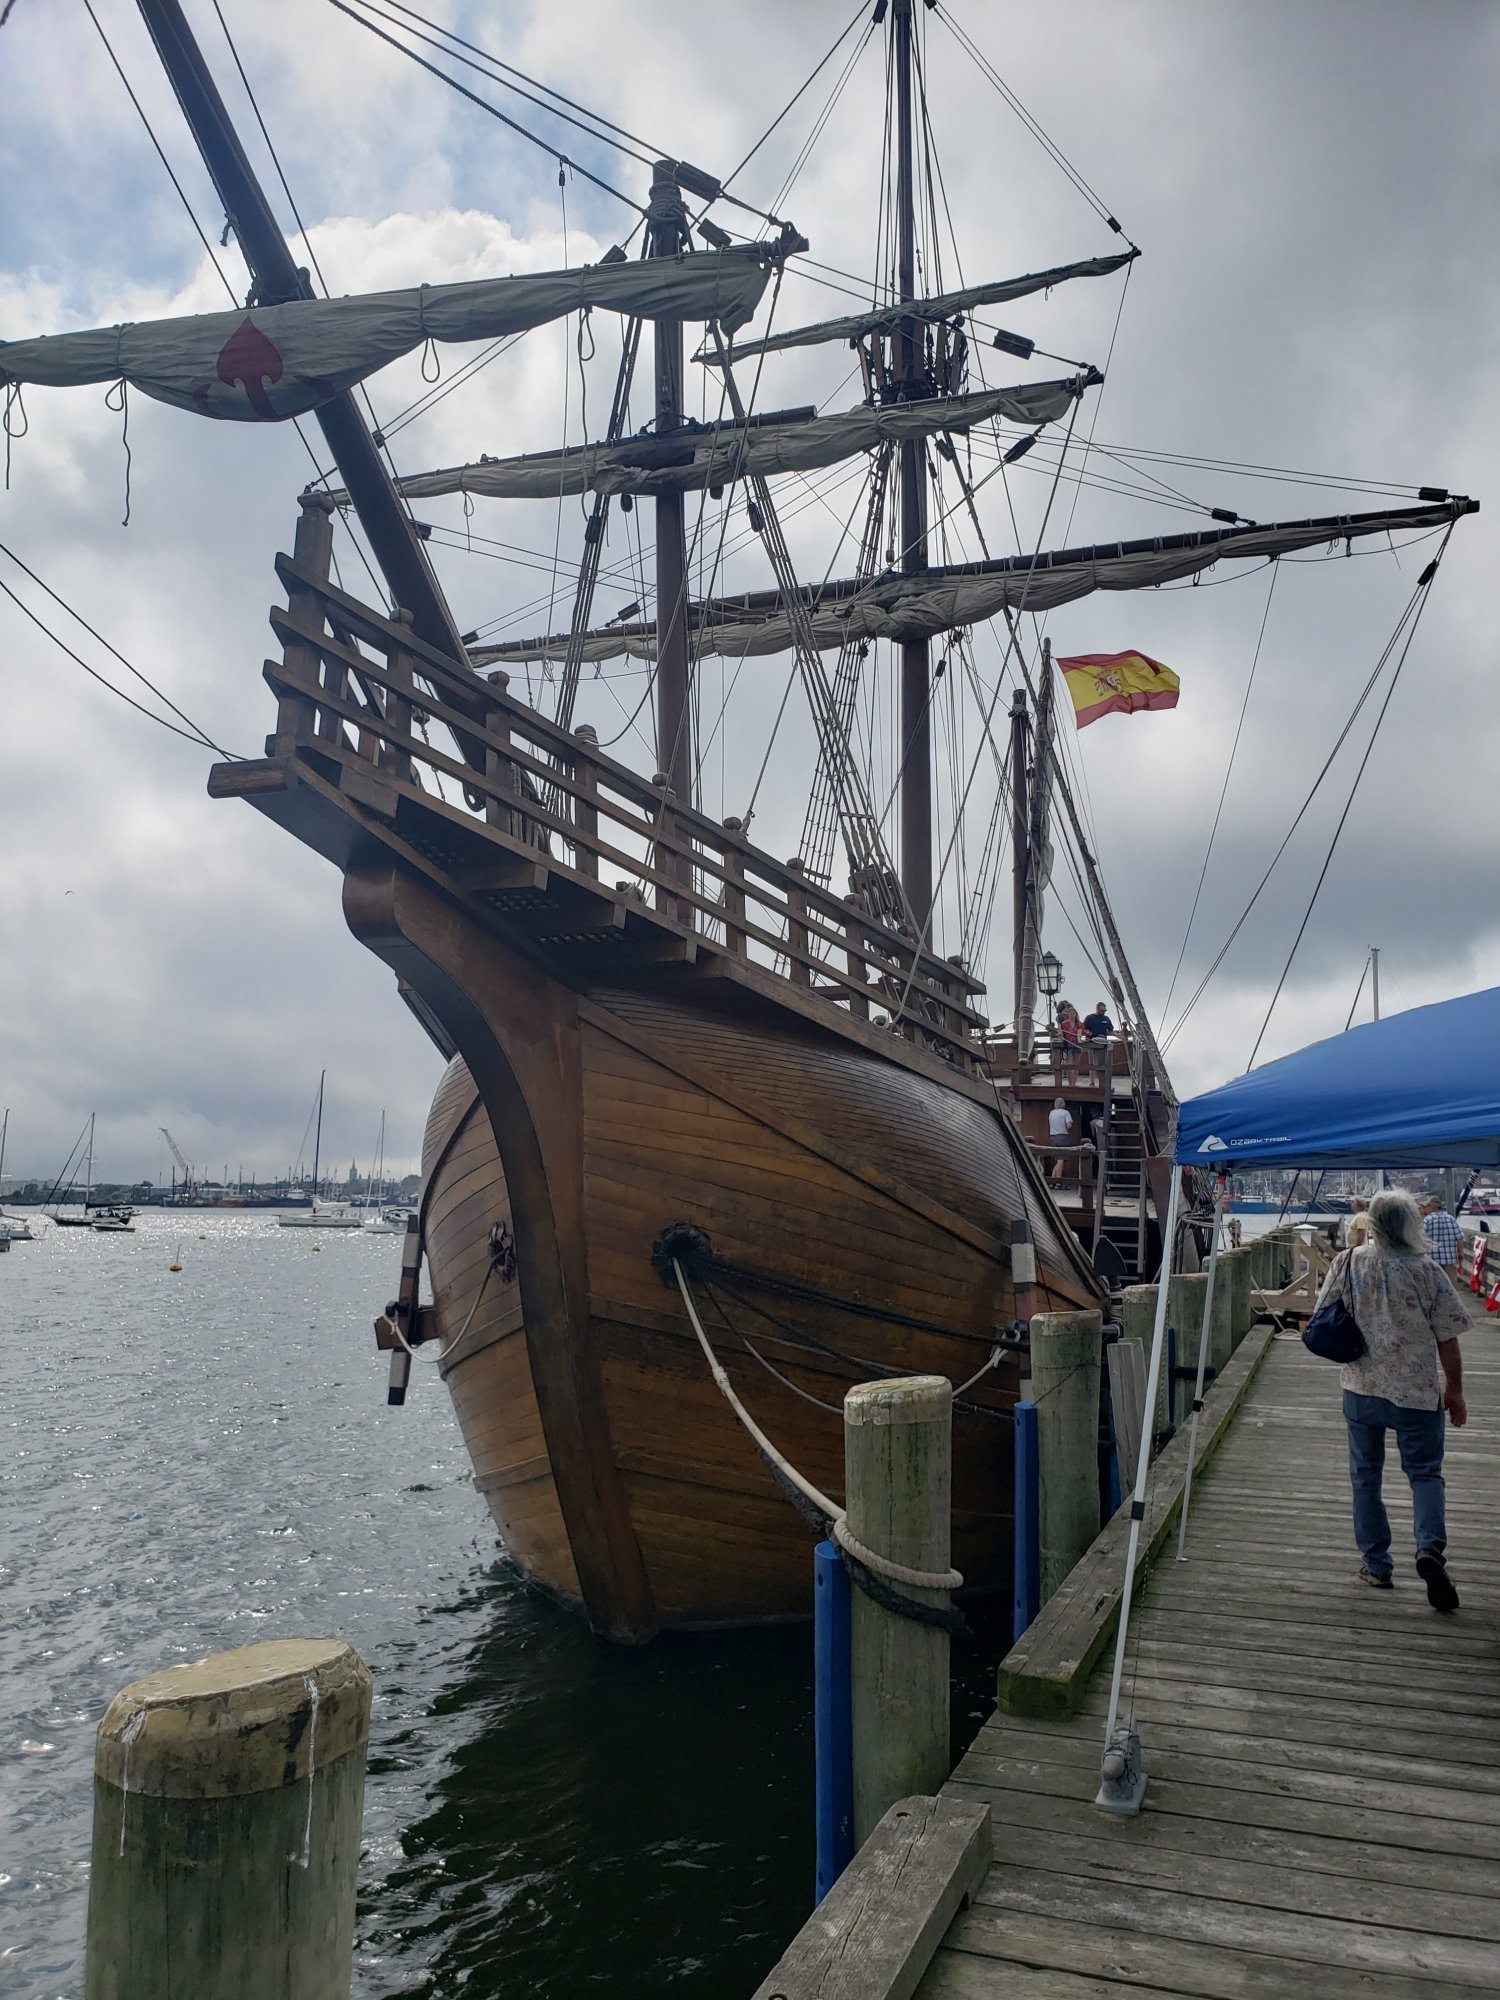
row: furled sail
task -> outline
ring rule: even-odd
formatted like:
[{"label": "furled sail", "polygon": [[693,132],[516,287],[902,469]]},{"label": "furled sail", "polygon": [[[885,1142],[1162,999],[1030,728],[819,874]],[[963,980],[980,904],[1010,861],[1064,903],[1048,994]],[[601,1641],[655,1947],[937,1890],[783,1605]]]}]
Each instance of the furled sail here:
[{"label": "furled sail", "polygon": [[468,342],[513,335],[591,306],[641,318],[717,319],[726,329],[743,325],[753,314],[765,288],[770,264],[759,245],[726,249],[331,299],[314,299],[0,343],[0,383],[63,386],[120,381],[179,408],[220,419],[273,422],[308,412],[426,341]]},{"label": "furled sail", "polygon": [[589,491],[610,494],[715,488],[742,477],[817,470],[882,444],[940,433],[960,434],[995,417],[1032,427],[1062,418],[1083,390],[1101,378],[1089,372],[1067,379],[878,407],[862,406],[830,417],[799,413],[736,424],[697,424],[617,442],[603,442],[509,458],[494,458],[398,480],[399,491],[410,497],[430,497],[458,492],[500,498],[552,498]]},{"label": "furled sail", "polygon": [[[808,325],[732,347],[731,361],[801,346],[853,340],[874,332],[894,333],[904,319],[935,323],[981,306],[1002,303],[1045,290],[1074,278],[1106,276],[1128,264],[1140,253],[1134,247],[1121,253],[1071,263],[1018,277],[965,288],[940,295]],[[706,350],[696,358],[713,364],[717,357]]]},{"label": "furled sail", "polygon": [[[1443,527],[1478,508],[1479,502],[1453,495],[1435,503],[1393,510],[1196,532],[941,568],[912,575],[887,575],[867,584],[836,582],[805,590],[814,642],[821,651],[863,639],[909,640],[973,625],[1009,610],[1042,612],[1096,591],[1127,591],[1148,588],[1198,574],[1224,558],[1265,559],[1368,535]],[[776,591],[764,591],[690,607],[695,649],[701,654],[747,655],[789,650],[792,624]],[[632,622],[591,631],[583,640],[582,661],[597,662],[625,654],[647,659],[655,657],[656,624]],[[473,661],[546,661],[564,657],[569,636],[560,634],[473,651]]]}]

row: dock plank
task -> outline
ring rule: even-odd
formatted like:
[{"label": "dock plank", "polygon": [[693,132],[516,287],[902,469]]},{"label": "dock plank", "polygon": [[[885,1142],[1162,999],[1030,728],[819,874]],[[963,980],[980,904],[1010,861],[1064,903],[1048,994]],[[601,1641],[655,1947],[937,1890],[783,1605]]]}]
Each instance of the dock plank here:
[{"label": "dock plank", "polygon": [[[1076,1712],[1019,1714],[1010,1701],[983,1726],[946,1789],[947,1797],[991,1806],[991,1861],[970,1908],[955,1916],[918,1990],[919,2000],[1383,2000],[1459,2000],[1500,1991],[1500,1340],[1477,1328],[1465,1349],[1473,1422],[1448,1438],[1450,1561],[1464,1601],[1456,1617],[1433,1614],[1410,1567],[1410,1504],[1392,1451],[1386,1481],[1397,1565],[1397,1590],[1378,1594],[1358,1583],[1336,1374],[1292,1340],[1271,1340],[1257,1370],[1236,1371],[1241,1399],[1197,1485],[1185,1562],[1163,1541],[1142,1577],[1126,1682],[1149,1778],[1144,1810],[1132,1821],[1093,1810],[1110,1664],[1103,1658],[1079,1682]],[[1072,1597],[1104,1600],[1108,1554],[1095,1546]],[[1087,1658],[1088,1638],[1069,1635],[1074,1658]]]}]

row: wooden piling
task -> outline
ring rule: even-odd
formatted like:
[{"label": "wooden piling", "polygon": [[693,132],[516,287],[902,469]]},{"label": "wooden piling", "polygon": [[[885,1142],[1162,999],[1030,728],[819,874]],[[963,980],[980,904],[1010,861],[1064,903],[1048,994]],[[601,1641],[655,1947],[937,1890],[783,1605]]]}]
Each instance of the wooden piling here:
[{"label": "wooden piling", "polygon": [[338,1640],[277,1640],[240,1648],[147,1676],[121,1691],[107,1710],[97,1733],[85,2000],[142,2000],[142,1996],[183,1993],[206,2000],[348,2000],[371,1691],[370,1672],[350,1647]]},{"label": "wooden piling", "polygon": [[1256,1318],[1249,1298],[1253,1282],[1253,1246],[1247,1245],[1220,1252],[1218,1276],[1218,1283],[1223,1285],[1229,1317],[1231,1349],[1237,1347]]},{"label": "wooden piling", "polygon": [[[1168,1319],[1175,1332],[1175,1363],[1178,1369],[1196,1371],[1207,1283],[1206,1272],[1176,1274],[1171,1281]],[[1170,1411],[1173,1428],[1185,1422],[1192,1408],[1193,1382],[1183,1375],[1170,1384]]]},{"label": "wooden piling", "polygon": [[1030,1322],[1031,1395],[1037,1411],[1040,1602],[1045,1605],[1095,1539],[1100,1528],[1097,1451],[1103,1316],[1096,1310],[1039,1314]]},{"label": "wooden piling", "polygon": [[1212,1296],[1210,1304],[1208,1363],[1216,1374],[1226,1366],[1233,1353],[1237,1338],[1234,1329],[1234,1269],[1228,1260],[1232,1254],[1221,1249],[1217,1255]]},{"label": "wooden piling", "polygon": [[[1122,1338],[1134,1338],[1140,1340],[1143,1354],[1149,1359],[1153,1338],[1157,1288],[1155,1284],[1129,1287],[1122,1291],[1118,1316]],[[1153,1428],[1158,1434],[1167,1431],[1170,1427],[1166,1372],[1164,1366],[1158,1383]]]},{"label": "wooden piling", "polygon": [[[912,1376],[855,1385],[844,1401],[847,1528],[854,1541],[889,1561],[933,1576],[948,1573],[950,1562],[952,1384],[940,1376]],[[936,1793],[949,1775],[949,1637],[947,1631],[895,1614],[856,1587],[851,1600],[851,1684],[854,1829],[856,1848],[867,1838],[890,1806],[907,1795]],[[949,1593],[881,1580],[904,1596],[937,1607],[947,1607]]]}]

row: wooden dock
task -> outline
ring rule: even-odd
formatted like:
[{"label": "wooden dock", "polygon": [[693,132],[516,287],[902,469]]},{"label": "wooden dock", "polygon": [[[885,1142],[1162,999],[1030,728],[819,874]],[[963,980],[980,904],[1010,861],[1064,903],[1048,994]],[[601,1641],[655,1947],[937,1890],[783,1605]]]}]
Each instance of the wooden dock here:
[{"label": "wooden dock", "polygon": [[1329,2000],[1456,2000],[1500,1990],[1500,1323],[1476,1311],[1464,1358],[1471,1419],[1448,1450],[1450,1561],[1463,1606],[1451,1619],[1434,1614],[1410,1565],[1410,1511],[1392,1440],[1386,1476],[1398,1588],[1381,1594],[1358,1582],[1336,1374],[1287,1337],[1270,1346],[1224,1441],[1195,1489],[1186,1563],[1175,1562],[1175,1531],[1152,1565],[1133,1625],[1127,1676],[1150,1782],[1139,1818],[1115,1820],[1093,1809],[1108,1687],[1108,1654],[1071,1720],[995,1715],[957,1768],[944,1797],[991,1807],[992,1861],[968,1908],[953,1920],[916,1991],[925,2000],[1164,2000],[1169,1996],[1248,2000],[1303,1994]]}]

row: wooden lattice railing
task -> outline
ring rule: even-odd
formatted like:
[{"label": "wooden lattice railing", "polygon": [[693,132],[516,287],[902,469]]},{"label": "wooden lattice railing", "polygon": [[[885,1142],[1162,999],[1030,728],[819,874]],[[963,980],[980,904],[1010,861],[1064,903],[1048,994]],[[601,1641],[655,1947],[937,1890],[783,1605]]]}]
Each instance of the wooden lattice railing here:
[{"label": "wooden lattice railing", "polygon": [[217,766],[210,788],[220,795],[264,792],[276,768],[311,774],[344,810],[418,848],[460,894],[489,900],[491,921],[503,925],[530,898],[529,936],[578,953],[622,936],[644,938],[648,955],[724,959],[878,1027],[884,1023],[952,1060],[977,1063],[985,1022],[970,1003],[984,988],[960,966],[914,946],[910,937],[751,844],[733,818],[720,824],[673,797],[663,778],[646,780],[598,750],[591,728],[567,732],[509,694],[503,672],[482,678],[416,637],[408,613],[387,616],[349,596],[330,581],[331,520],[321,496],[307,495],[292,558],[277,558],[289,605],[270,614],[283,654],[264,667],[279,704],[266,765]]}]

